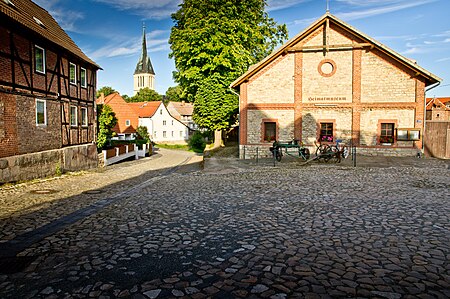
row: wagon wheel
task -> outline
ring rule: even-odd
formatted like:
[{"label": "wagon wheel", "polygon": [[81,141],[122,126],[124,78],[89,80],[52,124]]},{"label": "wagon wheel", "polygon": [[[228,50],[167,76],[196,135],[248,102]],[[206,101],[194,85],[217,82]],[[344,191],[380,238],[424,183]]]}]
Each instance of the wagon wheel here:
[{"label": "wagon wheel", "polygon": [[339,151],[333,151],[333,152],[330,156],[330,161],[333,163],[340,163],[341,161],[341,152]]},{"label": "wagon wheel", "polygon": [[325,145],[323,144],[318,147],[317,148],[315,154],[317,158],[318,156],[318,161],[320,162],[322,158],[326,163],[327,161],[327,157],[323,154],[327,153],[327,151],[328,145]]},{"label": "wagon wheel", "polygon": [[274,148],[274,152],[273,152],[277,161],[280,162],[282,158],[282,154],[280,148],[276,147],[278,148]]},{"label": "wagon wheel", "polygon": [[310,157],[310,152],[308,148],[299,148],[299,156],[305,160],[308,160]]}]

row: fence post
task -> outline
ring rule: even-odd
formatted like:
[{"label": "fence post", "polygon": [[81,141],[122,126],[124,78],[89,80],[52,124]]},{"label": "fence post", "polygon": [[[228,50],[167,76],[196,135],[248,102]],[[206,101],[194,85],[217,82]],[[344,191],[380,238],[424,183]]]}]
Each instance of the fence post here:
[{"label": "fence post", "polygon": [[258,163],[259,155],[259,147],[257,147],[256,150],[256,163]]},{"label": "fence post", "polygon": [[356,146],[353,146],[352,149],[352,153],[353,167],[356,167]]},{"label": "fence post", "polygon": [[133,146],[135,153],[135,160],[139,159],[139,155],[137,145],[135,144],[133,144],[134,148]]},{"label": "fence post", "polygon": [[246,157],[246,147],[244,144],[243,149],[243,158],[245,161]]}]

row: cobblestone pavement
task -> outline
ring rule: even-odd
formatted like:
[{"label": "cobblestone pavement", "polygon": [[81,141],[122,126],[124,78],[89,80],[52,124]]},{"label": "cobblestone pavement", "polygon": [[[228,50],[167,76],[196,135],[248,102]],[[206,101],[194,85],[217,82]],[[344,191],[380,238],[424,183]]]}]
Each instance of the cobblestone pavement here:
[{"label": "cobblestone pavement", "polygon": [[[240,163],[233,159],[210,163],[200,172],[195,166],[185,169],[177,165],[187,163],[191,156],[164,158],[165,152],[159,159],[133,162],[110,169],[102,173],[90,173],[0,191],[2,212],[0,253],[3,259],[0,269],[0,297],[11,298],[313,298],[347,297],[380,298],[450,298],[450,174],[448,161],[422,160],[419,166],[410,165],[383,167],[351,167],[347,165],[326,165],[316,164],[300,167],[295,163],[281,163],[274,167],[269,163]],[[148,171],[154,163],[176,160],[168,168],[158,171]],[[36,195],[29,192],[38,188],[58,189],[57,193]],[[33,234],[44,225],[43,234]],[[96,189],[102,193],[82,192]],[[8,250],[17,255],[8,257]],[[34,200],[31,204],[19,202]],[[29,236],[34,242],[27,242]]]}]

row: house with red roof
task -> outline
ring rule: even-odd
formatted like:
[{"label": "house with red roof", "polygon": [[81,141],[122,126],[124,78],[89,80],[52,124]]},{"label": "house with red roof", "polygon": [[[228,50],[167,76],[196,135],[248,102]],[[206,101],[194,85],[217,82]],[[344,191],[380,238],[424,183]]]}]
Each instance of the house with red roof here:
[{"label": "house with red roof", "polygon": [[450,121],[450,97],[445,97],[439,98],[433,97],[435,98],[427,98],[426,101],[427,102],[426,109],[426,120],[437,120]]},{"label": "house with red roof", "polygon": [[138,102],[134,102],[128,103],[121,97],[119,93],[114,93],[105,97],[103,96],[97,99],[97,104],[105,104],[110,106],[115,113],[118,120],[117,124],[112,130],[116,132],[118,140],[128,140],[136,138],[136,130],[138,126],[143,126],[147,127],[151,140],[156,143],[182,144],[187,142],[192,132],[190,128],[180,120],[172,116],[162,101]]}]

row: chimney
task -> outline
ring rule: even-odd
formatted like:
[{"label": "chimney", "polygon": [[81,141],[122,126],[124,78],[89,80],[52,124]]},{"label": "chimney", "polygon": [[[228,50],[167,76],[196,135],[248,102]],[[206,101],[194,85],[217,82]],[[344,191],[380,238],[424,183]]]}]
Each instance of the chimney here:
[{"label": "chimney", "polygon": [[181,102],[182,107],[183,106],[185,105],[185,101],[183,99]]},{"label": "chimney", "polygon": [[100,96],[100,104],[104,104],[105,102],[105,97],[103,91]]}]

